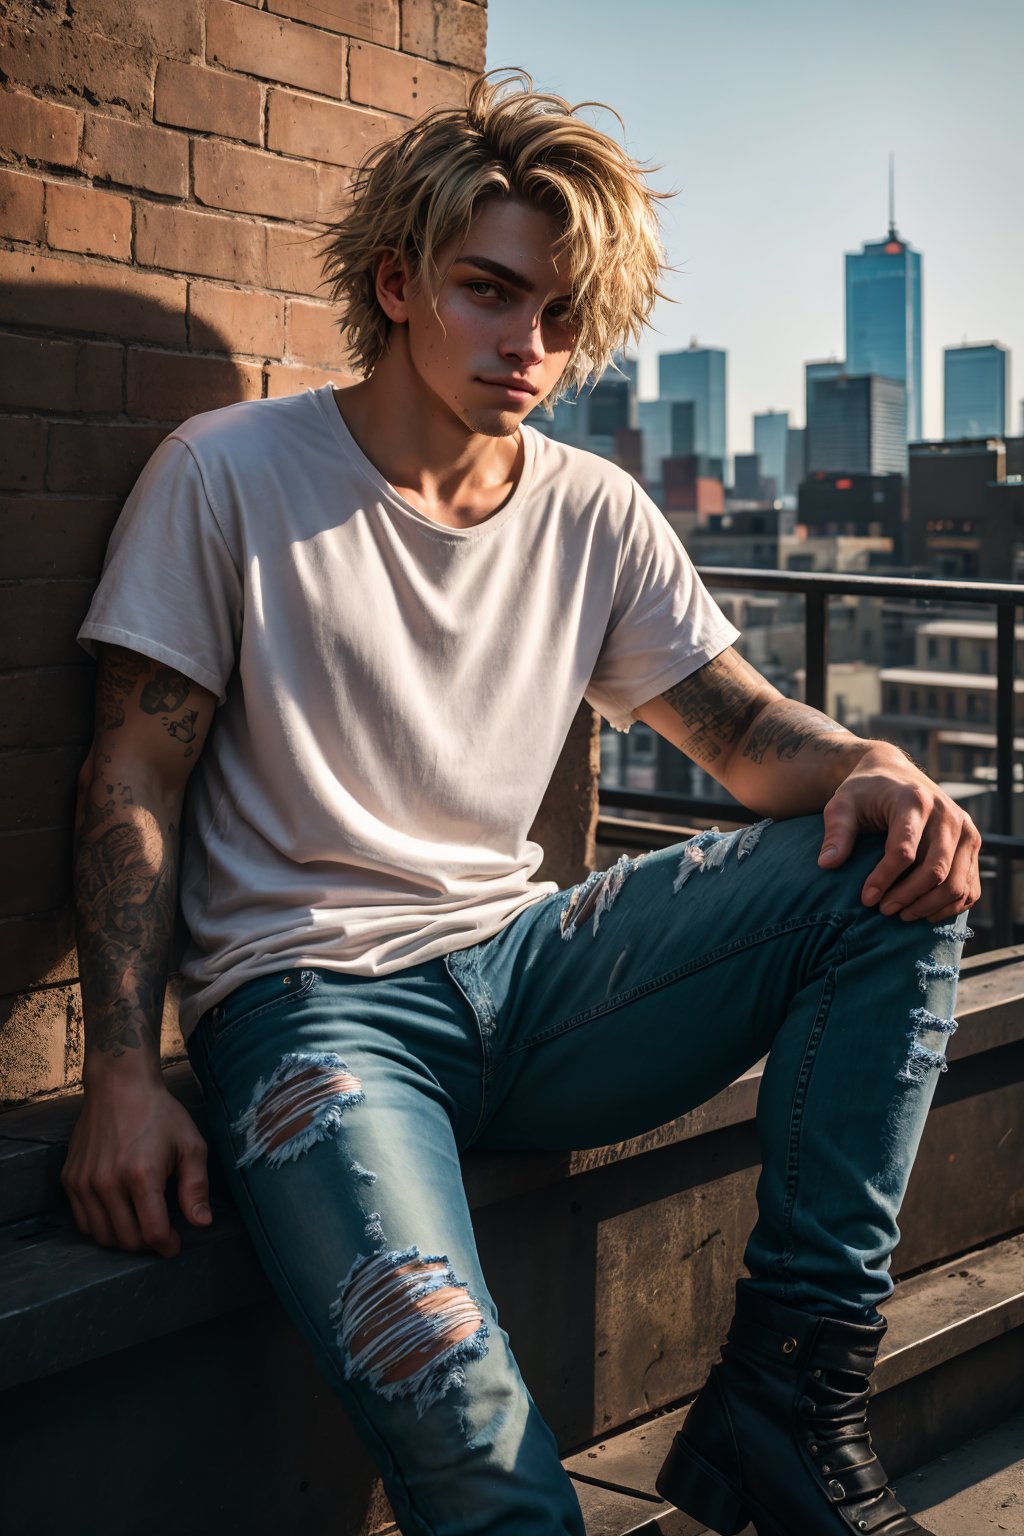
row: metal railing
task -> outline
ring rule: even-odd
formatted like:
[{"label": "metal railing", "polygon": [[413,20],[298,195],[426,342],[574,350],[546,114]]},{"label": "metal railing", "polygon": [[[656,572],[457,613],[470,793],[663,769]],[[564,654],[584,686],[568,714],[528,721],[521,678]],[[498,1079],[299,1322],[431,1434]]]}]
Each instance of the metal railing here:
[{"label": "metal railing", "polygon": [[[1014,694],[1016,609],[1024,605],[1023,584],[768,570],[699,566],[700,577],[710,587],[801,595],[804,600],[805,659],[805,701],[813,707],[825,711],[829,632],[828,605],[830,598],[848,595],[978,606],[991,605],[996,611],[996,831],[984,833],[983,854],[996,857],[995,940],[1003,945],[1014,942],[1011,861],[1024,858],[1024,837],[1013,835]],[[745,807],[707,797],[600,787],[599,814],[626,809],[657,811],[667,823],[680,816],[708,817],[726,814],[736,822],[756,819]],[[599,820],[598,840],[612,840],[610,827],[603,834]]]}]

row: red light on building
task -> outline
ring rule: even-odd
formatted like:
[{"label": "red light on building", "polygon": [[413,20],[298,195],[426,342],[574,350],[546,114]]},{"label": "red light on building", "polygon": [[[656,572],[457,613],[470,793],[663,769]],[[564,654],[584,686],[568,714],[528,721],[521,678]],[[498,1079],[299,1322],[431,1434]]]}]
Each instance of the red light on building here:
[{"label": "red light on building", "polygon": [[850,490],[852,487],[852,480],[848,478],[836,479],[834,488],[838,491]]},{"label": "red light on building", "polygon": [[898,241],[889,241],[884,248],[884,253],[897,255],[903,253],[904,247],[902,243]]}]

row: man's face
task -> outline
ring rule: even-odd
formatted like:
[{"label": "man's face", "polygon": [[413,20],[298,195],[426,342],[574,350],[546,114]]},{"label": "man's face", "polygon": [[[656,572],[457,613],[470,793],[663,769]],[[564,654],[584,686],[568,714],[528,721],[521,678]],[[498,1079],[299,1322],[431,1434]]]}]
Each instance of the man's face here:
[{"label": "man's face", "polygon": [[442,248],[439,254],[440,288],[435,309],[422,289],[397,277],[402,289],[409,355],[415,372],[435,409],[439,405],[475,434],[509,436],[556,385],[571,357],[575,336],[569,323],[570,297],[564,258],[558,259],[559,226],[549,215],[516,199],[496,196],[483,200],[465,238]]}]

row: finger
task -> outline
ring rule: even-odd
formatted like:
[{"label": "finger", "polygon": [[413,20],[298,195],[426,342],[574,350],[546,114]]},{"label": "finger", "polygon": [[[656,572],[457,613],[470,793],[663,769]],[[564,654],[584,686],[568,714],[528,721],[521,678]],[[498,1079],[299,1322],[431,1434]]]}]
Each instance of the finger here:
[{"label": "finger", "polygon": [[139,1187],[134,1193],[134,1202],[142,1237],[145,1243],[162,1257],[171,1259],[179,1253],[181,1245],[180,1237],[171,1225],[163,1188],[148,1183]]},{"label": "finger", "polygon": [[200,1143],[183,1149],[178,1161],[178,1198],[180,1207],[187,1220],[194,1225],[205,1226],[212,1222],[212,1213],[209,1202],[209,1191],[207,1173],[207,1155],[205,1143]]},{"label": "finger", "polygon": [[67,1195],[75,1223],[79,1231],[84,1235],[88,1237],[92,1236],[85,1207],[75,1191],[65,1185],[65,1191]]},{"label": "finger", "polygon": [[79,1197],[85,1213],[86,1229],[96,1243],[104,1247],[111,1248],[116,1246],[114,1231],[106,1212],[105,1198],[90,1186],[80,1190]]},{"label": "finger", "polygon": [[904,905],[901,916],[908,921],[924,918],[938,920],[940,914],[946,915],[948,908],[953,907],[950,916],[969,908],[977,898],[976,891],[980,892],[980,884],[976,878],[976,858],[972,841],[963,836],[953,857],[948,875],[939,887]]},{"label": "finger", "polygon": [[122,1188],[108,1193],[105,1202],[105,1209],[113,1230],[114,1244],[119,1249],[130,1252],[140,1252],[145,1245],[133,1205]]},{"label": "finger", "polygon": [[833,796],[826,804],[823,811],[824,826],[822,843],[818,858],[819,866],[831,868],[840,866],[849,856],[855,844],[858,830],[856,812],[852,804],[844,797]]},{"label": "finger", "polygon": [[883,858],[868,876],[862,889],[862,899],[865,905],[871,906],[883,899],[895,882],[903,876],[915,861],[926,819],[921,808],[916,806],[904,811],[890,824]]},{"label": "finger", "polygon": [[923,909],[937,906],[932,894],[941,889],[954,871],[962,828],[962,818],[951,820],[951,814],[944,809],[938,816],[934,816],[925,828],[917,852],[915,863],[907,873],[895,882],[880,900],[880,911],[885,915],[892,915],[923,901]]}]

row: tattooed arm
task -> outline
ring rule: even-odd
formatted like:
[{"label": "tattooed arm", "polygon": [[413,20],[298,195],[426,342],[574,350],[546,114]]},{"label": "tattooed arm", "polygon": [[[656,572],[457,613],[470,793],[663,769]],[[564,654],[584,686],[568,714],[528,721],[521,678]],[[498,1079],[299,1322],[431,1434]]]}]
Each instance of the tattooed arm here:
[{"label": "tattooed arm", "polygon": [[214,695],[164,664],[126,650],[105,645],[99,662],[94,743],[80,776],[76,837],[75,884],[79,965],[85,1017],[84,1105],[62,1177],[79,1227],[103,1245],[137,1249],[147,1243],[169,1257],[181,1246],[169,1223],[163,1189],[169,1175],[177,1168],[181,1206],[190,1219],[209,1221],[194,1210],[206,1204],[205,1147],[189,1116],[164,1088],[160,1074],[160,1026],[177,895],[177,833],[186,780],[202,748],[215,706]]},{"label": "tattooed arm", "polygon": [[981,839],[969,817],[898,748],[887,742],[859,738],[819,711],[783,696],[731,647],[634,713],[721,782],[742,804],[778,819],[824,810],[825,833],[819,863],[835,868],[847,858],[859,832],[870,830],[887,833],[885,855],[864,884],[863,901],[887,914],[945,920],[979,899],[978,851]]}]

